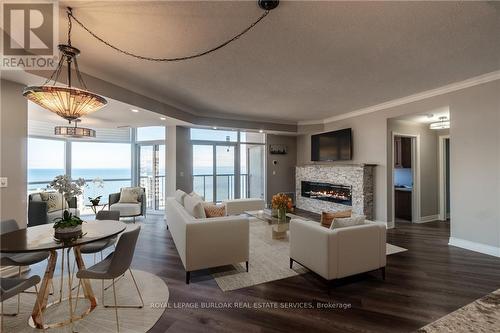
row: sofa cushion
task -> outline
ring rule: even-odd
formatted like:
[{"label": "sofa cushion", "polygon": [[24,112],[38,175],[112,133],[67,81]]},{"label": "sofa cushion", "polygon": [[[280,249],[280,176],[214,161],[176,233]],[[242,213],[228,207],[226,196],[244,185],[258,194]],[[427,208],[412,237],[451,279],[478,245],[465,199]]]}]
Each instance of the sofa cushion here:
[{"label": "sofa cushion", "polygon": [[39,193],[34,193],[32,194],[31,195],[31,201],[33,201],[38,202],[43,201],[41,197],[41,194]]},{"label": "sofa cushion", "polygon": [[120,198],[119,203],[138,203],[143,190],[139,187],[126,187],[121,189],[120,194]]},{"label": "sofa cushion", "polygon": [[119,203],[112,204],[109,209],[114,211],[118,211],[120,212],[120,216],[126,217],[127,216],[136,216],[141,215],[141,204],[139,203],[123,203],[119,202]]},{"label": "sofa cushion", "polygon": [[[57,211],[48,212],[47,215],[47,219],[49,223],[52,223],[54,219],[62,217],[62,215],[64,211],[62,210],[55,210]],[[74,208],[69,208],[65,210],[67,210],[71,213],[76,216],[79,216],[80,214],[78,209]]]},{"label": "sofa cushion", "polygon": [[226,209],[225,205],[221,204],[217,205],[218,204],[205,204],[204,207],[205,214],[207,218],[217,217],[221,217],[226,216]]},{"label": "sofa cushion", "polygon": [[185,209],[189,214],[195,218],[205,218],[206,216],[204,208],[204,203],[198,196],[186,195],[184,201],[184,205]]},{"label": "sofa cushion", "polygon": [[62,210],[68,209],[68,205],[66,200],[64,199],[62,194],[58,192],[42,192],[41,191],[40,196],[42,200],[43,201],[47,202],[47,212],[49,213]]},{"label": "sofa cushion", "polygon": [[184,206],[184,199],[187,194],[187,193],[179,189],[175,191],[175,200],[179,203]]},{"label": "sofa cushion", "polygon": [[352,211],[353,210],[348,210],[332,212],[322,212],[321,217],[321,225],[325,227],[330,228],[330,227],[332,223],[335,218],[347,218],[351,217]]},{"label": "sofa cushion", "polygon": [[354,216],[346,218],[335,218],[332,223],[330,229],[334,229],[353,226],[365,224],[365,217],[366,216],[363,215],[359,216]]}]

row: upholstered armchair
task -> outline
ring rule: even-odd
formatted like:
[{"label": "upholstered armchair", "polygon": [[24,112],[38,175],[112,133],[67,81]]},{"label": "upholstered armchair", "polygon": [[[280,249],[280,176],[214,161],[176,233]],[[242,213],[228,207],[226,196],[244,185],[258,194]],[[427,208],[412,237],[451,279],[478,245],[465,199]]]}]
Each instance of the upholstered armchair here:
[{"label": "upholstered armchair", "polygon": [[120,217],[133,217],[135,222],[135,217],[140,216],[146,216],[146,199],[145,188],[142,188],[142,193],[139,197],[139,203],[120,203],[120,198],[121,192],[117,193],[113,193],[109,195],[109,199],[108,204],[109,210],[118,211],[120,212]]},{"label": "upholstered armchair", "polygon": [[[28,198],[28,225],[31,226],[41,225],[43,224],[52,223],[55,218],[62,216],[63,210],[58,210],[49,212],[48,206],[48,202],[42,200],[40,194],[41,193],[31,193]],[[79,217],[79,211],[77,208],[77,199],[78,198],[74,197],[68,201],[69,212]]]}]

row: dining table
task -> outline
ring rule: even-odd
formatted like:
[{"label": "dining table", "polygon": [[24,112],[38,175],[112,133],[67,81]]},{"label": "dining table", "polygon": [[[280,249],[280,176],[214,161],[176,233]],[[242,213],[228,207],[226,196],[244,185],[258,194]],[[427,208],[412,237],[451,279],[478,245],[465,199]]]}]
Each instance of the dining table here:
[{"label": "dining table", "polygon": [[[126,229],[126,224],[120,221],[104,220],[98,221],[85,221],[82,225],[82,232],[80,236],[69,241],[62,241],[55,238],[53,224],[47,224],[29,227],[2,234],[0,238],[0,253],[26,253],[42,251],[48,251],[50,254],[47,260],[47,265],[28,325],[35,328],[44,329],[59,327],[71,324],[76,321],[82,319],[95,309],[97,305],[97,299],[94,294],[89,279],[80,279],[83,295],[78,297],[87,299],[90,305],[80,314],[73,313],[72,296],[73,278],[70,268],[70,253],[72,249],[78,270],[85,269],[85,264],[79,248],[83,245],[115,237]],[[49,306],[60,304],[67,301],[69,305],[69,317],[53,323],[44,323],[43,314]],[[58,260],[58,249],[61,253],[61,281],[59,293],[59,299],[48,305],[50,287],[53,283],[54,274]],[[67,265],[68,296],[62,299],[65,264]],[[67,258],[65,262],[65,251]]]}]

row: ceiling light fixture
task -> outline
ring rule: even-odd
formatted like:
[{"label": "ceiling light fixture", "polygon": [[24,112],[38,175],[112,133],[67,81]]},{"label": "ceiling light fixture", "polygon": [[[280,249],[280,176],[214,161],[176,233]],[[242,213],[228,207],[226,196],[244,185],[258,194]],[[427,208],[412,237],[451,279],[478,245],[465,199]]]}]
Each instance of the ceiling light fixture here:
[{"label": "ceiling light fixture", "polygon": [[140,111],[136,109],[131,109],[132,112],[137,113]]},{"label": "ceiling light fixture", "polygon": [[[71,45],[71,31],[72,27],[71,18],[71,8],[68,7],[67,11],[68,21],[68,43],[58,45],[61,56],[57,67],[50,77],[40,86],[28,86],[23,91],[23,96],[45,109],[55,113],[70,122],[103,108],[107,103],[106,99],[94,93],[88,91],[79,69],[77,61],[77,57],[81,51]],[[67,71],[67,86],[56,86],[60,74],[64,63],[66,61]],[[76,88],[72,86],[72,64],[74,64],[77,78],[80,84],[84,89]],[[53,81],[52,85],[49,84]]]},{"label": "ceiling light fixture", "polygon": [[259,133],[263,133],[264,132],[261,128],[259,131]]},{"label": "ceiling light fixture", "polygon": [[75,125],[73,126],[56,126],[54,129],[54,133],[56,136],[60,136],[76,138],[95,138],[96,134],[96,131],[92,129],[88,128],[78,127],[77,124],[82,121],[79,119],[75,119],[77,120],[73,120],[73,121]]},{"label": "ceiling light fixture", "polygon": [[68,8],[68,14],[77,24],[94,38],[103,44],[122,54],[141,60],[160,62],[173,62],[194,59],[209,54],[218,50],[235,41],[249,31],[268,15],[270,11],[276,8],[279,4],[279,0],[258,0],[258,5],[264,12],[259,18],[241,32],[237,34],[228,40],[208,50],[195,53],[191,55],[178,57],[165,58],[144,56],[133,53],[133,52],[122,49],[108,41],[105,40],[87,27],[78,19],[73,15],[70,8]]},{"label": "ceiling light fixture", "polygon": [[439,117],[439,121],[430,124],[430,129],[438,130],[439,129],[446,129],[450,128],[450,122],[446,116],[441,116],[443,117]]},{"label": "ceiling light fixture", "polygon": [[164,117],[160,117],[160,120],[164,120],[163,121],[167,119]]}]

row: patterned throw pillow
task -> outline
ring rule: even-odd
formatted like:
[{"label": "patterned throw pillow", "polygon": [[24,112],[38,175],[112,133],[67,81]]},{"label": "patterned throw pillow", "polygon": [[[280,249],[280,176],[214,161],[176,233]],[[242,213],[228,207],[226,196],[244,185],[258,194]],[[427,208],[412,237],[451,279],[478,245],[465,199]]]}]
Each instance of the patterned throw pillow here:
[{"label": "patterned throw pillow", "polygon": [[125,187],[127,188],[122,188],[120,194],[120,198],[119,203],[138,203],[143,190],[139,187]]},{"label": "patterned throw pillow", "polygon": [[55,211],[64,210],[69,208],[66,200],[64,199],[62,194],[58,192],[41,192],[40,195],[42,201],[47,202],[48,211],[46,212],[50,213]]},{"label": "patterned throw pillow", "polygon": [[353,226],[365,224],[365,217],[366,216],[362,215],[360,216],[355,216],[347,218],[335,218],[331,225],[330,229],[334,229]]},{"label": "patterned throw pillow", "polygon": [[226,209],[225,205],[209,204],[205,204],[204,206],[205,214],[207,218],[217,217],[221,217],[226,216]]},{"label": "patterned throw pillow", "polygon": [[329,229],[332,223],[335,218],[346,218],[351,217],[352,211],[353,210],[343,210],[345,211],[327,212],[322,212],[321,217],[321,225]]}]

